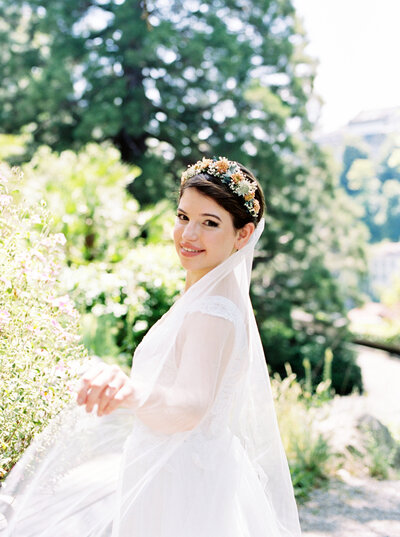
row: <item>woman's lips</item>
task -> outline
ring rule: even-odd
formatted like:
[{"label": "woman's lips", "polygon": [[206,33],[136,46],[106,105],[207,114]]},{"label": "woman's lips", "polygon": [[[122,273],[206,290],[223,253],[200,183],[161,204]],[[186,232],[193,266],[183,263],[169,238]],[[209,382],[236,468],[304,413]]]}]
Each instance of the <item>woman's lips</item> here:
[{"label": "woman's lips", "polygon": [[205,251],[204,249],[197,249],[192,247],[180,245],[180,251],[183,257],[194,257],[199,255]]}]

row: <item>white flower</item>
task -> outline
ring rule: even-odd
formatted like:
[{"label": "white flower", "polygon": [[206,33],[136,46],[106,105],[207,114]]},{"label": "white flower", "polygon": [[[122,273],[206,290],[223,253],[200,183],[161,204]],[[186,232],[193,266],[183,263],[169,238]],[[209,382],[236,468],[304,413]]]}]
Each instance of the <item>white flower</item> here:
[{"label": "white flower", "polygon": [[107,313],[111,313],[116,317],[118,318],[126,314],[128,310],[128,308],[125,304],[115,303],[117,302],[112,302],[108,304],[106,309]]},{"label": "white flower", "polygon": [[239,195],[244,196],[252,192],[254,188],[251,182],[245,179],[239,183],[235,185],[235,192]]},{"label": "white flower", "polygon": [[57,233],[55,234],[54,235],[54,239],[56,244],[58,244],[62,245],[62,246],[66,244],[66,238],[64,234],[62,233]]},{"label": "white flower", "polygon": [[0,281],[4,283],[6,289],[11,289],[12,287],[12,285],[11,280],[5,277],[0,277]]},{"label": "white flower", "polygon": [[105,314],[106,312],[106,307],[102,304],[95,304],[91,311],[91,313],[97,317],[99,317]]},{"label": "white flower", "polygon": [[50,296],[49,301],[52,305],[52,306],[56,307],[63,313],[68,315],[72,317],[76,316],[77,312],[72,301],[69,296],[70,295],[63,295],[65,296],[55,297],[51,297]]}]

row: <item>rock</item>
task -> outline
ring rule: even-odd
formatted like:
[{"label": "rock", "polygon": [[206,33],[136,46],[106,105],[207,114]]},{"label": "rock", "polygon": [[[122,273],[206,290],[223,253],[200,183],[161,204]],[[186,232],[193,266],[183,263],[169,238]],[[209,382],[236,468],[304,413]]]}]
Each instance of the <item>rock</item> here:
[{"label": "rock", "polygon": [[338,396],[321,408],[321,414],[315,425],[322,434],[327,438],[333,452],[337,454],[339,465],[356,475],[368,475],[372,464],[371,454],[377,455],[381,454],[382,463],[386,461],[394,468],[400,468],[400,445],[393,437],[390,431],[371,411],[364,396],[354,395],[344,397]]},{"label": "rock", "polygon": [[374,439],[380,446],[385,447],[389,450],[393,450],[396,446],[396,442],[392,436],[388,428],[380,421],[375,417],[368,414],[363,414],[357,421],[357,428],[363,433],[371,434]]},{"label": "rock", "polygon": [[393,467],[400,468],[400,444],[395,440],[387,427],[382,422],[372,415],[366,414],[360,417],[357,422],[357,428],[364,436],[366,447],[371,436],[375,444],[381,450],[382,454],[387,454],[389,464]]}]

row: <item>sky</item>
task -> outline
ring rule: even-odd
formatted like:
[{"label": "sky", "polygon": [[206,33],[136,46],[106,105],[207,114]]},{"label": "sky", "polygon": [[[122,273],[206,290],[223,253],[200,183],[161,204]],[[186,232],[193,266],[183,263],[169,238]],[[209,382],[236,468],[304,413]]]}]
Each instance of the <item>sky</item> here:
[{"label": "sky", "polygon": [[325,101],[317,127],[323,132],[330,132],[344,125],[363,110],[400,106],[400,0],[292,0],[298,14],[302,19],[310,43],[306,50],[310,55],[319,60],[315,82],[315,91]]}]

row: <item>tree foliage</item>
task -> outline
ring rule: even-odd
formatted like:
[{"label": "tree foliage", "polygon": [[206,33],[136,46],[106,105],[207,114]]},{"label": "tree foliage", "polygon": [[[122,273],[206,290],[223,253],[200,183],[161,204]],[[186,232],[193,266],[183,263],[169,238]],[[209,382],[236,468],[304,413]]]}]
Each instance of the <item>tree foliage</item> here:
[{"label": "tree foliage", "polygon": [[0,94],[1,124],[5,132],[11,133],[28,126],[36,143],[44,143],[55,149],[76,148],[93,140],[111,140],[120,149],[123,160],[136,163],[142,170],[142,176],[133,189],[140,202],[153,201],[172,189],[172,179],[183,166],[199,157],[201,153],[223,154],[252,165],[265,177],[282,175],[281,153],[293,151],[288,120],[293,125],[307,127],[306,102],[310,94],[313,68],[301,52],[303,39],[290,0],[190,2],[147,2],[148,16],[144,17],[143,7],[136,0],[112,1],[16,0],[12,6],[7,2],[0,2],[0,9],[9,26],[3,25],[0,37],[7,51],[0,63],[2,79]]}]

